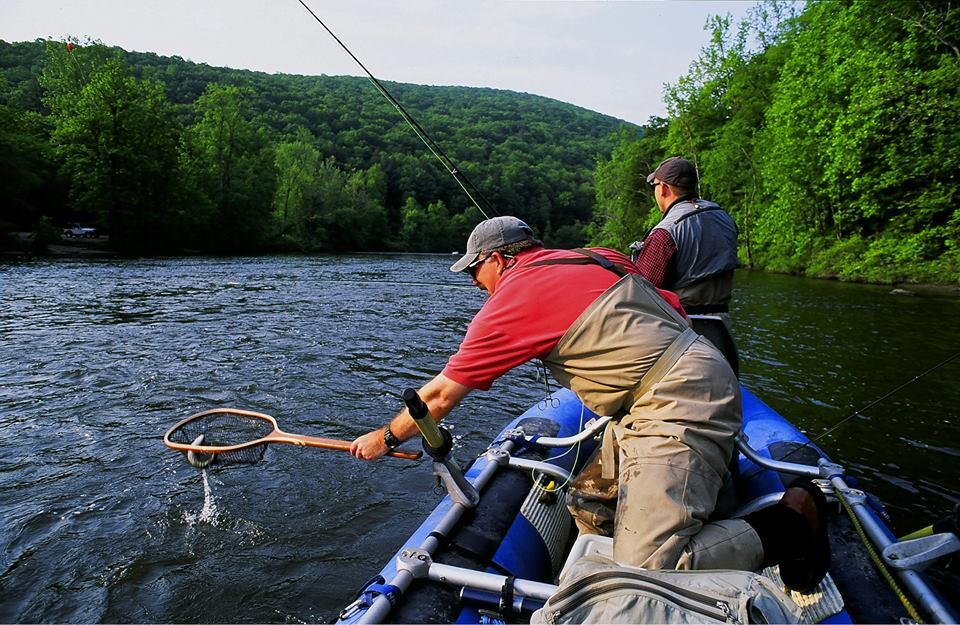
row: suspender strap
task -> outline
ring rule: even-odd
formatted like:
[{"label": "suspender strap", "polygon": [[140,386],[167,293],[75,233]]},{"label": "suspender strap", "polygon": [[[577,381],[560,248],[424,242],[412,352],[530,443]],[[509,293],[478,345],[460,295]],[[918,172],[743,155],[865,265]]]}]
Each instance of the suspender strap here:
[{"label": "suspender strap", "polygon": [[[687,328],[678,336],[674,340],[641,379],[632,396],[634,400],[641,396],[662,379],[676,363],[685,351],[701,336],[691,328]],[[613,434],[614,426],[608,424],[604,432],[601,450],[601,477],[605,479],[612,479],[616,477],[614,472],[615,460]]]},{"label": "suspender strap", "polygon": [[719,210],[724,210],[719,206],[710,206],[702,208],[699,207],[689,213],[678,218],[675,223],[679,223],[691,217],[697,216],[702,213]]},{"label": "suspender strap", "polygon": [[580,265],[597,264],[621,277],[629,274],[622,265],[613,262],[604,256],[593,251],[583,248],[577,248],[569,250],[584,255],[580,257],[551,259],[529,263],[527,266],[560,265]]}]

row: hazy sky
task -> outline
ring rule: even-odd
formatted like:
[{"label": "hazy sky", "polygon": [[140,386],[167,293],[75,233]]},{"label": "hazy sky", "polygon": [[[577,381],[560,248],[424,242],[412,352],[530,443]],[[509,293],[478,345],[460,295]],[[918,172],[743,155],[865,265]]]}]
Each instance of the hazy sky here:
[{"label": "hazy sky", "polygon": [[[422,84],[494,87],[543,95],[640,124],[653,115],[663,115],[662,86],[682,76],[709,38],[703,27],[708,15],[728,13],[739,19],[756,3],[739,1],[568,1],[304,0],[378,79]],[[154,52],[218,66],[309,75],[362,75],[362,71],[296,0],[0,0],[0,39],[8,41],[87,36],[129,50]]]}]

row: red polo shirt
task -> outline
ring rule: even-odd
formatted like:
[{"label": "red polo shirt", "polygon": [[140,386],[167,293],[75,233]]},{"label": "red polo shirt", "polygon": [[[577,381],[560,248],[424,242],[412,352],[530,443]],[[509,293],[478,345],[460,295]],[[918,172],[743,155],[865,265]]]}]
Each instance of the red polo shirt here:
[{"label": "red polo shirt", "polygon": [[[593,263],[585,265],[541,265],[530,268],[529,263],[556,258],[581,258],[582,254],[566,250],[535,248],[521,252],[516,258],[514,265],[503,273],[496,289],[471,322],[457,353],[450,358],[442,373],[451,380],[478,390],[487,390],[498,377],[529,360],[547,356],[574,322],[592,302],[620,279],[616,274]],[[638,273],[638,269],[621,253],[603,248],[593,248],[596,252],[621,265],[630,273]],[[664,299],[674,308],[684,314],[676,295],[670,291],[659,290]]]}]

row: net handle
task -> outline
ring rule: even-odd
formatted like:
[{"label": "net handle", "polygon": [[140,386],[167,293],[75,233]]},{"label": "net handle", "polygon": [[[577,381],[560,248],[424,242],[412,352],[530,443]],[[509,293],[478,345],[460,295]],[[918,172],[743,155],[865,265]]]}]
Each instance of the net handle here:
[{"label": "net handle", "polygon": [[[349,452],[351,448],[352,441],[326,438],[286,433],[277,429],[262,440],[260,442],[277,443],[288,443],[297,445]],[[422,452],[407,452],[400,450],[390,450],[385,455],[398,458],[414,460],[418,459],[422,456]]]},{"label": "net handle", "polygon": [[[177,423],[164,434],[164,443],[168,448],[183,452],[191,452],[205,454],[217,454],[241,450],[268,443],[284,443],[340,451],[350,452],[351,441],[287,433],[280,430],[275,418],[266,414],[239,409],[225,409],[220,408],[203,411],[187,417]],[[273,431],[266,436],[237,445],[229,446],[213,446],[195,445],[173,442],[170,438],[171,434],[189,422],[214,414],[235,414],[263,419],[272,425]],[[422,452],[408,452],[400,450],[391,450],[384,455],[403,459],[416,460],[422,456]]]}]

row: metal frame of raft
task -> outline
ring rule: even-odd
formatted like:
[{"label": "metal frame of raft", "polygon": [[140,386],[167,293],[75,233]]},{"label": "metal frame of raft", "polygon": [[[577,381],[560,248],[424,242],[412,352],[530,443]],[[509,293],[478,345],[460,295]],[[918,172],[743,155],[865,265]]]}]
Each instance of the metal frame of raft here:
[{"label": "metal frame of raft", "polygon": [[[467,512],[477,505],[481,494],[502,466],[536,472],[566,482],[577,468],[568,457],[563,463],[571,463],[570,471],[554,462],[532,460],[514,456],[528,447],[552,449],[568,447],[592,440],[611,421],[611,417],[597,417],[584,408],[571,391],[557,393],[567,419],[554,419],[561,431],[583,428],[584,414],[593,418],[584,429],[562,437],[530,435],[519,425],[533,408],[510,424],[463,477],[445,454],[434,455],[434,471],[445,485],[449,494],[400,550],[395,560],[381,572],[392,575],[388,583],[383,576],[376,577],[340,615],[341,623],[384,623],[416,580],[426,580],[463,588],[461,597],[486,597],[494,606],[498,604],[517,611],[536,609],[558,590],[557,585],[435,562],[434,556]],[[744,431],[737,437],[741,478],[752,483],[751,490],[759,493],[737,509],[733,516],[743,516],[780,498],[783,486],[778,473],[816,478],[822,488],[842,502],[873,549],[883,553],[882,562],[894,573],[925,614],[939,622],[958,623],[958,616],[919,572],[944,553],[944,542],[928,537],[898,542],[871,506],[867,494],[848,484],[841,466],[828,460],[820,450],[813,448],[818,457],[815,465],[774,459],[748,444],[751,437],[765,450],[778,443],[805,441],[805,437],[784,419],[744,388]],[[853,622],[845,610],[823,622]],[[424,409],[417,425],[437,428]],[[920,622],[920,616],[898,591],[911,617]],[[425,438],[439,447],[438,433],[425,433]],[[572,409],[580,413],[579,424],[569,425]]]}]

